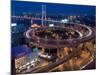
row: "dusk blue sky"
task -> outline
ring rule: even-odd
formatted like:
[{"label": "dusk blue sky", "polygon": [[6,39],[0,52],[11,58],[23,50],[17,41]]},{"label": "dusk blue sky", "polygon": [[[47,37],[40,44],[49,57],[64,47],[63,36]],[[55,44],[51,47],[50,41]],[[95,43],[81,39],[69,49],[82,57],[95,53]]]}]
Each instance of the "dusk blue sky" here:
[{"label": "dusk blue sky", "polygon": [[47,9],[47,13],[50,14],[59,14],[74,15],[85,15],[83,14],[91,15],[95,15],[96,11],[95,13],[96,9],[96,6],[81,5],[66,4],[62,4],[52,3],[46,3],[36,2],[32,2],[18,1],[12,1],[12,3],[11,10],[13,14],[22,14],[24,12],[28,13],[33,12],[31,13],[37,12],[41,12],[41,6],[42,4],[46,4]]}]

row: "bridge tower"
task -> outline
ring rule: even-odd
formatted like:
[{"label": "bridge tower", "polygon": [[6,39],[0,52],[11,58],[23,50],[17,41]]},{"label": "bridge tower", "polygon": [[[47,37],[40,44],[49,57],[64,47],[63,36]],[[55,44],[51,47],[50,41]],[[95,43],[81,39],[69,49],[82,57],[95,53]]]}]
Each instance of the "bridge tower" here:
[{"label": "bridge tower", "polygon": [[41,19],[42,26],[46,25],[46,5],[42,4],[42,21]]}]

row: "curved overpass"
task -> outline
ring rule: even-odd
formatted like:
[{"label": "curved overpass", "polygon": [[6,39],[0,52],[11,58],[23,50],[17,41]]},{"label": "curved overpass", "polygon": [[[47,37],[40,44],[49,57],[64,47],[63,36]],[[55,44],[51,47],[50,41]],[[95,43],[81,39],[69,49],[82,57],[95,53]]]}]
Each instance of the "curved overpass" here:
[{"label": "curved overpass", "polygon": [[[52,47],[56,48],[61,47],[69,46],[73,47],[73,45],[78,45],[79,43],[83,43],[92,39],[95,38],[95,29],[89,27],[85,25],[78,25],[76,26],[80,26],[87,29],[88,30],[88,34],[84,36],[82,33],[77,30],[77,33],[78,31],[81,36],[78,38],[74,39],[60,40],[51,40],[47,39],[45,40],[42,38],[40,38],[36,36],[30,36],[30,32],[33,31],[34,32],[33,35],[35,33],[34,29],[29,29],[31,30],[26,31],[25,35],[28,40],[34,42],[35,44],[35,45],[43,47],[47,47],[45,48],[50,47],[51,48]],[[62,59],[58,61],[45,66],[35,69],[31,70],[31,72],[26,72],[29,73],[36,73],[43,72],[47,72],[52,69],[58,66],[58,65],[62,64],[67,61],[76,56],[80,53],[80,50],[75,49],[75,48],[74,46],[75,51],[74,49],[73,52],[71,54],[67,55]],[[52,41],[57,43],[52,44],[48,43],[48,41]],[[61,45],[61,44],[65,44],[66,45]],[[32,39],[33,38],[35,39]],[[39,41],[41,42],[38,42]]]},{"label": "curved overpass", "polygon": [[[73,44],[77,44],[88,41],[89,40],[95,37],[95,33],[93,29],[85,25],[78,25],[80,24],[76,25],[75,23],[75,27],[76,26],[82,27],[88,30],[88,33],[85,35],[84,35],[78,30],[75,31],[80,34],[80,37],[78,38],[72,38],[60,40],[48,39],[42,38],[35,35],[36,30],[45,29],[49,27],[42,27],[35,29],[30,29],[27,31],[26,31],[25,35],[26,39],[27,39],[32,42],[35,43],[33,44],[41,47],[49,48],[47,47],[52,48],[56,48],[60,47],[58,48],[63,47],[69,46],[67,47],[73,46]],[[66,27],[61,27],[66,29],[68,28]]]}]

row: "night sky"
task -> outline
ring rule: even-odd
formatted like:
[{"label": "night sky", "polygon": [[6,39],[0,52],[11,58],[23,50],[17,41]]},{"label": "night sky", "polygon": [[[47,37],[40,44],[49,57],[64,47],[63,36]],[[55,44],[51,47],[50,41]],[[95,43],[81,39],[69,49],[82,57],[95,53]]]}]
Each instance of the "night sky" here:
[{"label": "night sky", "polygon": [[96,7],[96,6],[81,5],[66,4],[62,4],[50,3],[34,2],[30,2],[20,1],[12,1],[11,8],[12,13],[17,14],[15,15],[20,14],[21,14],[25,12],[28,13],[34,13],[41,12],[41,6],[42,4],[46,4],[47,9],[47,13],[50,14],[59,14],[74,15],[85,15],[83,14],[91,15],[95,15],[96,11],[95,13]]}]

